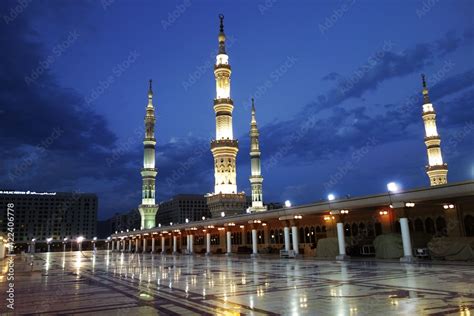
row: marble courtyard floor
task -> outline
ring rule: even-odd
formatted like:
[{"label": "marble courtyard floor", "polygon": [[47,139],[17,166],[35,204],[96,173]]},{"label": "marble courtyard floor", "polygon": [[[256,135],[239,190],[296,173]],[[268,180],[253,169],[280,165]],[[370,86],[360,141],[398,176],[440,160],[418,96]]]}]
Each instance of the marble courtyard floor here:
[{"label": "marble courtyard floor", "polygon": [[[95,257],[91,252],[76,252],[37,254],[33,258],[29,256],[18,256],[15,261],[15,314],[66,315],[256,315],[444,315],[474,315],[474,266],[467,264],[403,264],[396,262],[364,261],[342,262],[307,259],[285,259],[262,257],[256,259],[240,256],[174,256],[121,254],[99,251]],[[7,286],[6,275],[6,260],[0,262],[2,269],[0,280],[0,289],[3,296],[0,311],[4,316],[9,314],[5,299]]]}]

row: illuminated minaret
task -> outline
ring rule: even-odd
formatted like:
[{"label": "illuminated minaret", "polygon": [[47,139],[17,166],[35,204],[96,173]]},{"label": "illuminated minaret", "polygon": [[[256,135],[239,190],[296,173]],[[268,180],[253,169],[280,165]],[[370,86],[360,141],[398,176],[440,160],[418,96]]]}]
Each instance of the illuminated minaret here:
[{"label": "illuminated minaret", "polygon": [[436,113],[432,104],[429,98],[428,90],[426,84],[425,76],[422,74],[423,90],[423,118],[425,129],[425,143],[427,148],[428,160],[428,166],[425,168],[430,179],[430,185],[433,186],[447,183],[447,177],[448,169],[447,164],[443,162],[440,144],[441,140],[437,131],[436,120]]},{"label": "illuminated minaret", "polygon": [[142,178],[142,202],[139,206],[139,209],[141,217],[141,229],[147,229],[155,227],[155,217],[158,210],[158,205],[155,204],[155,181],[157,173],[157,169],[155,167],[155,149],[156,141],[154,133],[155,121],[154,107],[152,101],[153,96],[152,87],[152,80],[149,81],[148,100],[148,104],[146,108],[146,113],[144,121],[145,123],[145,132],[143,144],[144,144],[144,164],[141,172]]},{"label": "illuminated minaret", "polygon": [[263,192],[262,188],[263,178],[261,174],[261,162],[260,158],[261,154],[259,144],[259,133],[257,125],[255,107],[254,103],[254,99],[252,98],[251,126],[250,131],[250,148],[251,170],[251,175],[249,179],[251,184],[252,198],[252,205],[250,209],[252,211],[263,211],[267,209],[263,205]]},{"label": "illuminated minaret", "polygon": [[220,31],[218,37],[219,47],[214,68],[214,72],[216,84],[216,97],[214,100],[214,107],[216,123],[216,139],[211,142],[211,149],[214,159],[215,176],[214,191],[213,197],[208,198],[208,204],[213,215],[212,216],[241,213],[240,207],[246,208],[240,204],[245,203],[245,197],[242,193],[238,193],[236,180],[237,176],[236,167],[236,158],[238,150],[238,142],[233,136],[232,117],[233,107],[233,101],[230,96],[230,82],[231,68],[225,46],[226,37],[224,33],[223,14],[219,15],[220,21]]}]

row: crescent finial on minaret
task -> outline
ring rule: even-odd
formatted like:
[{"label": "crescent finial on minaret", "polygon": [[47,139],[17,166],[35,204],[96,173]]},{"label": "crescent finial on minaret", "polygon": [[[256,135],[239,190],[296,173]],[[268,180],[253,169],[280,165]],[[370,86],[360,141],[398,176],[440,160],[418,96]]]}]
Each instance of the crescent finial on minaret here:
[{"label": "crescent finial on minaret", "polygon": [[223,14],[219,14],[220,24],[220,32],[223,33],[224,31],[224,26],[223,22],[224,20],[224,16]]},{"label": "crescent finial on minaret", "polygon": [[426,78],[424,74],[421,74],[422,80],[423,89],[422,93],[423,93],[424,104],[431,103],[429,97],[426,81]]},{"label": "crescent finial on minaret", "polygon": [[224,32],[224,23],[223,25],[224,16],[223,14],[219,14],[220,24],[220,32],[218,37],[219,45],[219,54],[226,54],[225,43],[226,38]]}]

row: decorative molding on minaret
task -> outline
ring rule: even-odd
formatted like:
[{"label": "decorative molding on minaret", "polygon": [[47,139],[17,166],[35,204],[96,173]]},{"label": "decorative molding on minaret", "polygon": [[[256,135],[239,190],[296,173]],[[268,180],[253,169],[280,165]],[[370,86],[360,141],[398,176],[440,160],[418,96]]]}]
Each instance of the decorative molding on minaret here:
[{"label": "decorative molding on minaret", "polygon": [[155,217],[158,210],[158,205],[155,204],[155,186],[157,171],[155,167],[155,149],[156,141],[154,131],[156,118],[155,120],[153,101],[152,80],[149,81],[148,98],[148,103],[146,109],[146,113],[144,121],[145,125],[145,132],[143,144],[144,144],[144,164],[141,172],[142,180],[142,202],[139,206],[139,210],[141,217],[141,229],[147,229],[155,227]]},{"label": "decorative molding on minaret", "polygon": [[263,204],[263,189],[262,185],[263,181],[263,177],[261,174],[261,160],[260,158],[261,154],[259,144],[259,133],[257,125],[256,116],[256,112],[255,107],[254,100],[252,97],[251,127],[250,128],[250,148],[251,170],[251,175],[249,180],[251,184],[252,198],[252,205],[250,208],[251,212],[261,211],[265,211],[267,208]]},{"label": "decorative molding on minaret", "polygon": [[[214,72],[216,83],[216,97],[214,100],[214,108],[216,120],[216,139],[211,142],[211,149],[214,159],[215,176],[214,191],[208,198],[208,203],[213,216],[239,213],[245,209],[245,194],[237,192],[237,183],[236,158],[238,150],[238,141],[234,139],[232,122],[233,102],[230,96],[230,84],[231,68],[225,46],[226,37],[224,31],[224,16],[220,13],[220,29],[218,37],[219,48],[214,68]],[[239,209],[242,203],[242,210]]]},{"label": "decorative molding on minaret", "polygon": [[447,164],[443,162],[442,154],[440,145],[441,141],[440,137],[437,131],[436,118],[436,113],[429,97],[425,76],[422,74],[423,94],[423,112],[422,116],[425,128],[425,143],[427,148],[428,164],[426,167],[426,171],[430,180],[430,185],[432,186],[444,184],[447,184],[447,178],[448,168]]}]

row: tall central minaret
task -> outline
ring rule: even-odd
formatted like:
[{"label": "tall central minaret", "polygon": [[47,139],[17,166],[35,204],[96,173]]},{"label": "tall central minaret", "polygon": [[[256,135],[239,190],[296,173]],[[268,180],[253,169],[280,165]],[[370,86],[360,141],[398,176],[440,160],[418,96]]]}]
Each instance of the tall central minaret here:
[{"label": "tall central minaret", "polygon": [[261,162],[260,158],[261,154],[259,144],[259,133],[257,125],[255,107],[254,103],[254,99],[252,98],[251,126],[250,131],[250,148],[251,170],[251,175],[249,179],[251,184],[252,198],[252,205],[250,209],[252,211],[263,211],[267,209],[263,205],[263,192],[262,188],[263,178],[261,174]]},{"label": "tall central minaret", "polygon": [[436,113],[430,100],[426,83],[425,76],[422,74],[423,92],[423,115],[422,113],[425,129],[425,142],[427,149],[428,161],[428,165],[426,168],[427,173],[430,180],[430,185],[433,186],[447,183],[447,177],[448,169],[447,164],[443,162],[442,154],[440,145],[441,141],[440,137],[437,131],[436,120]]},{"label": "tall central minaret", "polygon": [[238,150],[238,142],[233,137],[232,115],[233,109],[233,102],[230,96],[230,82],[231,68],[229,64],[229,58],[226,52],[225,43],[226,38],[224,32],[224,28],[223,21],[224,17],[221,13],[220,18],[219,48],[214,71],[216,86],[216,97],[214,101],[214,109],[216,117],[216,139],[211,142],[211,150],[214,157],[215,177],[215,184],[214,193],[237,193],[236,172],[236,157]]},{"label": "tall central minaret", "polygon": [[141,172],[142,178],[142,202],[139,206],[139,210],[141,217],[141,229],[147,229],[155,227],[155,217],[158,210],[158,205],[155,204],[155,181],[157,173],[157,169],[155,167],[155,149],[156,141],[154,133],[155,124],[156,118],[155,120],[154,107],[152,101],[153,96],[152,87],[152,80],[149,81],[148,100],[148,104],[146,108],[146,113],[144,121],[145,123],[145,134],[143,143],[144,145],[144,164]]},{"label": "tall central minaret", "polygon": [[220,21],[220,31],[218,37],[219,46],[214,68],[214,72],[216,84],[216,97],[214,100],[214,107],[216,123],[216,139],[211,142],[211,150],[214,160],[214,193],[207,196],[207,202],[212,216],[217,217],[244,213],[246,208],[246,202],[245,193],[237,193],[237,183],[236,160],[238,149],[238,141],[234,139],[232,122],[233,102],[230,96],[230,81],[231,69],[225,45],[226,37],[224,33],[223,14],[219,15]]}]

